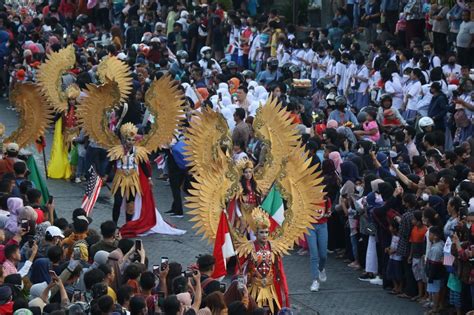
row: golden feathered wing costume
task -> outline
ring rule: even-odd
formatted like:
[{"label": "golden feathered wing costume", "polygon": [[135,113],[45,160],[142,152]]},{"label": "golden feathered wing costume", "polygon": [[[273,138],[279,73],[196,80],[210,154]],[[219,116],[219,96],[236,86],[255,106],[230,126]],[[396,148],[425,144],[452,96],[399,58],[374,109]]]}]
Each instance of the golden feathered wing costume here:
[{"label": "golden feathered wing costume", "polygon": [[15,109],[19,112],[19,119],[18,128],[9,135],[4,141],[6,143],[16,142],[21,149],[33,143],[41,136],[43,136],[46,129],[51,122],[53,113],[49,106],[44,96],[42,95],[39,87],[33,83],[18,83],[15,86],[10,95],[10,102],[15,105]]},{"label": "golden feathered wing costume", "polygon": [[[258,110],[253,125],[256,136],[268,147],[264,165],[254,177],[265,195],[274,184],[287,202],[283,223],[270,234],[272,261],[288,253],[296,241],[303,236],[324,213],[321,207],[324,195],[319,172],[315,172],[316,166],[310,167],[310,159],[299,143],[297,132],[288,114],[276,100],[270,99],[267,104]],[[195,229],[211,241],[215,239],[221,213],[226,209],[227,203],[235,197],[239,189],[239,181],[242,171],[227,154],[229,146],[225,145],[229,136],[228,128],[222,128],[223,123],[220,114],[205,110],[192,120],[187,134],[189,150],[189,158],[195,177],[195,181],[187,199]],[[255,245],[230,225],[231,232],[238,256],[244,258],[255,256]],[[261,306],[277,300],[275,286],[260,285],[250,288],[251,294]],[[248,226],[255,227],[255,223]]]},{"label": "golden feathered wing costume", "polygon": [[61,79],[63,74],[74,67],[76,58],[73,45],[72,44],[62,49],[57,52],[53,52],[47,56],[47,60],[42,64],[40,66],[37,76],[37,80],[42,92],[55,111],[59,112],[63,112],[67,110],[68,104],[67,105],[68,99],[66,93],[63,89]]},{"label": "golden feathered wing costume", "polygon": [[120,102],[126,102],[132,90],[132,79],[128,65],[114,56],[105,56],[100,62],[97,68],[97,74],[101,83],[105,83],[108,79],[117,82],[120,93]]}]

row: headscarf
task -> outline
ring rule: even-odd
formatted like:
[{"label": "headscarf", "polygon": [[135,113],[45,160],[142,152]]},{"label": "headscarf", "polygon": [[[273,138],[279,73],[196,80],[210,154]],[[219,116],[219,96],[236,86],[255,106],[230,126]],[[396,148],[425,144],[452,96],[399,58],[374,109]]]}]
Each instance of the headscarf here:
[{"label": "headscarf", "polygon": [[381,166],[384,170],[389,171],[389,167],[388,158],[386,154],[382,152],[378,152],[376,156],[377,160],[381,165]]},{"label": "headscarf", "polygon": [[337,133],[343,135],[351,144],[355,144],[357,141],[357,140],[351,129],[349,127],[341,126],[336,128]]},{"label": "headscarf", "polygon": [[18,217],[19,209],[23,207],[23,200],[20,198],[14,197],[8,198],[7,205],[10,215],[5,225],[5,229],[12,233],[12,234],[16,234],[17,233],[19,228],[18,225]]},{"label": "headscarf", "polygon": [[329,159],[331,159],[333,161],[337,172],[339,173],[341,172],[341,168],[342,160],[339,152],[335,151],[330,153],[329,154]]},{"label": "headscarf", "polygon": [[229,87],[227,83],[220,83],[216,92],[217,95],[221,94],[222,98],[227,97],[230,99],[231,99],[231,94],[229,92]]},{"label": "headscarf", "polygon": [[34,284],[45,282],[49,283],[51,280],[51,278],[49,274],[50,266],[50,262],[48,258],[39,258],[34,261],[34,262],[31,269],[31,274],[30,279],[33,285]]},{"label": "headscarf", "polygon": [[366,200],[368,208],[370,209],[374,208],[379,207],[383,204],[379,202],[378,203],[376,196],[377,195],[373,192],[370,192],[367,196]]},{"label": "headscarf", "polygon": [[339,188],[338,183],[338,175],[337,175],[335,166],[333,161],[329,159],[327,159],[322,161],[322,166],[323,184],[326,186],[324,190],[333,201],[336,196]]},{"label": "headscarf", "polygon": [[357,166],[352,162],[350,161],[346,161],[341,164],[341,172],[342,182],[343,184],[347,182],[348,181],[352,181],[350,182],[354,183],[359,179],[359,175]]},{"label": "headscarf", "polygon": [[254,96],[256,100],[262,103],[263,106],[266,102],[268,98],[269,94],[265,87],[261,86],[257,86],[255,89]]},{"label": "headscarf", "polygon": [[24,206],[18,210],[18,220],[25,220],[32,221],[36,222],[38,215],[37,213],[32,207],[28,206]]},{"label": "headscarf", "polygon": [[[238,88],[240,85],[240,80],[237,78],[234,77],[229,80],[229,83],[232,83],[232,88],[229,87],[229,91],[231,95],[232,94],[236,93]],[[229,85],[230,87],[230,84]]]},{"label": "headscarf", "polygon": [[371,185],[372,192],[379,192],[379,184],[380,184],[385,182],[381,179],[376,179],[372,181],[371,181],[370,185]]},{"label": "headscarf", "polygon": [[94,264],[100,265],[104,265],[106,264],[108,260],[109,252],[102,250],[100,250],[96,252],[93,259],[94,259]]},{"label": "headscarf", "polygon": [[42,294],[48,285],[48,283],[46,282],[43,282],[39,283],[32,285],[30,289],[29,296],[30,301],[36,298],[40,298]]},{"label": "headscarf", "polygon": [[109,254],[107,263],[114,271],[115,276],[112,285],[111,283],[112,290],[113,288],[116,293],[119,288],[120,288],[122,281],[121,277],[122,273],[122,271],[120,267],[122,265],[124,256],[121,249],[117,248]]}]

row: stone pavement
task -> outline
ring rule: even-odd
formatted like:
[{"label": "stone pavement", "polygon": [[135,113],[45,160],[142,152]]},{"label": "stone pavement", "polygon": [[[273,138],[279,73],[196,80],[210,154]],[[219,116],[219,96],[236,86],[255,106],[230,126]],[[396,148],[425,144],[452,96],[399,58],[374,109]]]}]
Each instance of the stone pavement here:
[{"label": "stone pavement", "polygon": [[[347,267],[339,260],[329,256],[327,267],[328,282],[322,284],[319,292],[313,293],[309,291],[311,280],[309,268],[309,256],[299,256],[294,254],[284,258],[284,264],[290,290],[290,298],[296,314],[316,314],[331,315],[374,314],[401,315],[422,314],[423,310],[418,304],[397,298],[389,294],[380,287],[361,282],[357,278],[359,274]],[[187,215],[180,219],[170,218],[164,215],[165,219],[174,224],[179,228],[187,230],[186,234],[182,236],[150,235],[143,238],[144,246],[151,265],[160,262],[160,256],[168,256],[171,261],[178,261],[186,266],[194,262],[197,255],[212,252],[212,246],[195,233]],[[84,190],[83,184],[75,184],[60,180],[48,180],[48,187],[54,198],[58,215],[70,220],[74,209],[80,206]],[[107,188],[103,188],[92,214],[93,222],[91,227],[98,229],[101,222],[111,219],[112,200]],[[154,193],[157,207],[162,214],[170,208],[172,200],[170,189],[164,181],[155,180]],[[6,109],[6,101],[0,101],[0,121],[7,126],[7,135],[15,128],[17,119],[15,113]],[[43,169],[42,157],[36,154],[35,157],[39,167]],[[52,144],[52,130],[47,136],[47,143]]]}]

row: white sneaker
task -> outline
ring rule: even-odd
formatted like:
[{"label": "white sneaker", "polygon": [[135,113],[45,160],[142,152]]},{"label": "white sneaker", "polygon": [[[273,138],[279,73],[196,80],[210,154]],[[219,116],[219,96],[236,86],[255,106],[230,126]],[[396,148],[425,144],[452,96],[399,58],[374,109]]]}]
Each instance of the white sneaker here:
[{"label": "white sneaker", "polygon": [[78,177],[75,178],[75,183],[81,183],[81,179]]},{"label": "white sneaker", "polygon": [[319,280],[322,282],[326,282],[327,278],[326,272],[324,268],[323,270],[319,272]]},{"label": "white sneaker", "polygon": [[320,285],[318,281],[316,280],[314,280],[311,286],[310,290],[313,292],[318,292],[319,290]]},{"label": "white sneaker", "polygon": [[375,278],[370,280],[370,284],[377,285],[383,285],[383,280],[377,275]]}]

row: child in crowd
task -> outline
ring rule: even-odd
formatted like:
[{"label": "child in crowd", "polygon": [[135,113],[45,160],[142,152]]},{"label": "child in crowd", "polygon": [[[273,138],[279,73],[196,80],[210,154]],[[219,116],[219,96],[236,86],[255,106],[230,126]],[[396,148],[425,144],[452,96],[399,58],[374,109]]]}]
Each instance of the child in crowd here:
[{"label": "child in crowd", "polygon": [[387,280],[391,280],[394,286],[391,292],[393,294],[400,294],[402,291],[402,281],[403,277],[402,268],[402,256],[397,254],[396,253],[398,247],[399,239],[399,223],[395,220],[390,221],[389,229],[392,235],[390,247],[385,248],[385,252],[390,255],[389,260],[387,267],[386,274]]},{"label": "child in crowd", "polygon": [[376,112],[371,110],[367,110],[366,113],[366,121],[362,124],[363,130],[358,130],[354,131],[354,133],[358,139],[368,140],[373,142],[377,142],[380,138],[380,134],[378,125],[375,119],[376,119]]},{"label": "child in crowd", "polygon": [[432,244],[426,258],[426,267],[427,287],[427,291],[432,299],[433,305],[433,312],[438,312],[440,308],[439,294],[441,287],[441,279],[443,279],[444,270],[443,263],[443,253],[444,243],[442,239],[443,235],[443,232],[441,228],[437,226],[432,226],[429,230],[429,239]]},{"label": "child in crowd", "polygon": [[425,240],[425,234],[427,230],[426,226],[423,225],[422,218],[422,212],[418,210],[413,213],[413,217],[412,222],[413,227],[411,231],[409,242],[410,242],[410,254],[408,258],[408,262],[411,263],[414,277],[417,282],[418,290],[418,295],[412,298],[412,301],[418,301],[422,299],[425,295],[425,276],[424,265],[423,261],[422,256],[424,252]]}]

